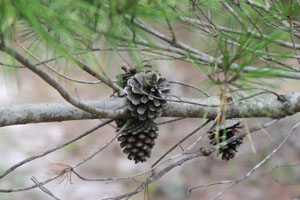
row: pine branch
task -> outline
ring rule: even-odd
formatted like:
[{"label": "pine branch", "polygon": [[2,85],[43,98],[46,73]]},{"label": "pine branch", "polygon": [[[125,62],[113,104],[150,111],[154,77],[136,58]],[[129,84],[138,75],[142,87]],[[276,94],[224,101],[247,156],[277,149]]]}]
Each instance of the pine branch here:
[{"label": "pine branch", "polygon": [[41,69],[30,62],[24,57],[20,54],[14,50],[8,47],[5,47],[1,49],[0,50],[6,53],[17,60],[19,62],[36,74],[60,93],[61,96],[68,102],[74,106],[87,112],[95,114],[98,114],[102,116],[107,114],[105,110],[105,108],[101,109],[98,109],[94,107],[89,106],[83,103],[70,95],[64,87],[58,82]]},{"label": "pine branch", "polygon": [[[135,40],[134,43],[139,45],[156,48],[163,49],[163,50],[180,54],[186,57],[186,53],[189,52],[191,57],[192,56],[206,63],[210,64],[215,63],[218,67],[222,68],[224,64],[223,61],[207,54],[196,49],[178,40],[174,41],[173,42],[173,38],[165,34],[154,29],[150,26],[141,22],[137,18],[132,22],[141,29],[157,38],[170,44],[171,47],[167,46],[164,46],[156,44],[155,47],[151,45],[145,41],[139,41]],[[273,75],[271,78],[278,77],[292,79],[300,79],[300,73],[295,71],[282,70],[280,69],[273,70],[269,68],[263,68],[252,66],[243,67],[243,72],[253,72],[257,73],[268,72],[272,71]],[[235,63],[232,63],[230,67],[232,70],[237,69],[241,66]],[[126,40],[124,37],[117,37],[117,39]],[[131,39],[127,40],[130,41]],[[284,44],[287,45],[289,44]]]},{"label": "pine branch", "polygon": [[[5,126],[30,123],[53,122],[58,122],[72,120],[78,120],[104,118],[125,118],[129,117],[126,106],[126,98],[108,98],[110,99],[98,100],[83,101],[84,104],[95,109],[103,110],[102,114],[91,114],[72,106],[68,102],[58,103],[45,103],[18,105],[0,106],[0,126]],[[300,92],[285,95],[281,95],[279,101],[277,97],[268,98],[258,97],[248,100],[240,101],[227,106],[226,114],[227,118],[239,118],[243,117],[248,118],[259,117],[280,118],[300,112]],[[205,116],[209,119],[214,119],[218,113],[218,107],[211,107],[211,105],[221,105],[217,97],[209,97],[211,98],[195,99],[181,99],[186,103],[176,102],[169,102],[169,108],[163,112],[163,117],[174,117],[197,118],[202,118]],[[196,104],[206,105],[208,106],[201,106]]]}]

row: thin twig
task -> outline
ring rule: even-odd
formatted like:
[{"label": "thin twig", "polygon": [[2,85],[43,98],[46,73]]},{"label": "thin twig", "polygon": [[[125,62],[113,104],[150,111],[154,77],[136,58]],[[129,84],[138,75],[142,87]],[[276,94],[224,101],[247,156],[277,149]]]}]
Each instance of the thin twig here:
[{"label": "thin twig", "polygon": [[[84,177],[77,172],[72,169],[75,175],[76,175],[81,179],[85,181],[99,182],[108,181],[110,181],[106,183],[110,183],[122,180],[133,179],[134,179],[139,176],[152,172],[157,169],[161,166],[173,160],[175,160],[188,155],[194,154],[195,152],[190,152],[189,154],[186,150],[181,153],[173,156],[157,164],[157,165],[146,170],[133,175],[115,178],[114,177],[106,178],[88,178]],[[197,151],[196,152],[200,152],[201,155],[198,156],[208,156],[216,150],[222,146],[226,145],[241,137],[245,137],[243,136],[249,133],[245,131],[232,138],[231,138],[222,143],[220,143],[217,145],[213,147],[205,148],[201,148]],[[261,127],[265,128],[273,124],[279,120],[273,120],[261,126],[258,126],[250,128],[251,133],[261,129]],[[214,125],[214,123],[212,123],[210,127]],[[206,130],[208,131],[211,129],[209,128]]]},{"label": "thin twig", "polygon": [[105,75],[98,73],[92,69],[92,68],[80,61],[75,59],[76,63],[80,66],[81,69],[93,76],[102,81],[102,82],[116,91],[119,96],[125,95],[124,94],[123,88],[122,88]]},{"label": "thin twig", "polygon": [[0,174],[0,179],[1,179],[23,165],[36,159],[39,158],[43,157],[51,153],[68,145],[88,135],[98,129],[112,122],[114,120],[108,120],[104,122],[103,122],[80,135],[64,143],[60,144],[54,148],[52,148],[40,154],[33,156],[30,157],[19,162],[8,169],[1,175]]},{"label": "thin twig", "polygon": [[[219,27],[217,28],[225,32],[231,33],[239,35],[245,35],[247,34],[257,39],[265,39],[269,37],[268,35],[262,35],[258,34],[250,29],[246,30],[247,31],[241,30],[237,30],[230,28],[218,25],[215,26]],[[199,25],[197,26],[202,25],[206,27],[211,27],[212,25],[208,23],[204,23],[199,21],[199,20],[193,18],[189,18],[185,16],[181,16],[180,19],[185,22],[192,23],[194,26]],[[273,40],[273,42],[277,44],[286,48],[290,48],[293,49],[294,44],[281,40]],[[296,49],[300,50],[300,46],[299,44],[295,44]]]},{"label": "thin twig", "polygon": [[187,155],[187,156],[167,166],[159,171],[154,173],[141,184],[135,191],[131,192],[115,197],[109,198],[105,198],[101,200],[114,200],[127,199],[132,196],[140,192],[149,184],[155,181],[160,178],[168,172],[172,170],[173,168],[181,166],[184,163],[188,161],[196,158],[200,156],[206,155],[206,152],[198,151]]},{"label": "thin twig", "polygon": [[[293,32],[293,25],[290,21],[290,34],[291,42],[293,45],[294,52],[295,56],[299,56],[298,55],[295,43],[292,32]],[[300,64],[300,58],[297,58],[298,63]]]},{"label": "thin twig", "polygon": [[58,82],[41,69],[34,65],[28,60],[20,54],[14,50],[8,47],[4,47],[3,51],[14,58],[32,71],[45,81],[55,89],[56,89],[64,99],[74,106],[80,109],[93,114],[105,114],[105,110],[104,109],[100,109],[89,106],[79,101],[68,93],[66,89]]},{"label": "thin twig", "polygon": [[[4,189],[0,189],[0,193],[8,193],[17,192],[26,191],[39,187],[35,184],[30,186],[19,188],[14,188]],[[40,182],[40,185],[45,185],[60,177],[59,175],[52,177],[42,182]]]},{"label": "thin twig", "polygon": [[200,92],[206,96],[206,97],[210,97],[211,95],[208,94],[208,93],[201,89],[195,86],[190,84],[177,81],[171,81],[173,80],[169,81],[171,80],[167,81],[170,83],[181,85],[192,88]]},{"label": "thin twig", "polygon": [[270,6],[268,0],[264,0],[265,4],[266,5],[263,5],[254,1],[250,0],[246,0],[246,1],[249,5],[257,7],[264,10],[264,11],[269,12],[270,10]]},{"label": "thin twig", "polygon": [[273,155],[277,153],[279,150],[284,144],[297,127],[300,125],[300,122],[299,122],[293,126],[289,131],[287,135],[273,151],[260,162],[256,165],[244,176],[236,180],[223,190],[209,200],[215,200],[218,198],[230,189],[235,185],[247,179],[248,178],[258,169],[270,159],[271,159]]},{"label": "thin twig", "polygon": [[[217,116],[210,125],[205,132],[201,135],[188,147],[182,152],[184,153],[188,153],[202,140],[204,136],[208,134],[208,133],[212,128],[214,126],[218,123],[217,122],[221,116],[219,113]],[[208,120],[207,123],[210,121],[212,120]]]},{"label": "thin twig", "polygon": [[[277,119],[273,120],[272,120],[260,126],[256,126],[249,129],[249,132],[248,131],[244,131],[226,140],[225,142],[219,143],[212,148],[215,149],[211,151],[213,152],[221,147],[223,147],[236,140],[243,137],[247,134],[250,132],[251,133],[253,133],[254,132],[270,126],[279,120]],[[207,187],[222,184],[234,183],[236,181],[232,180],[224,180],[226,181],[221,181],[215,182],[208,184],[198,186],[192,187],[194,188],[189,189],[189,192],[192,192],[193,190],[205,187]]]},{"label": "thin twig", "polygon": [[113,142],[121,133],[131,122],[131,120],[127,120],[127,121],[121,129],[117,132],[116,133],[112,138],[90,155],[82,160],[76,164],[71,167],[74,169],[78,167],[84,163],[91,159],[95,156],[101,152]]},{"label": "thin twig", "polygon": [[167,24],[172,36],[173,40],[173,42],[176,42],[177,38],[176,40],[176,36],[170,21],[169,21],[168,17],[165,17]]},{"label": "thin twig", "polygon": [[18,68],[23,69],[27,67],[22,66],[14,65],[3,63],[0,62],[0,65],[6,67],[14,68]]},{"label": "thin twig", "polygon": [[50,196],[54,199],[57,200],[61,200],[58,198],[50,191],[45,187],[34,177],[32,177],[31,180],[35,183],[37,187],[41,189],[42,191]]},{"label": "thin twig", "polygon": [[166,152],[156,161],[152,165],[151,167],[153,168],[155,166],[164,158],[171,152],[187,139],[196,133],[206,125],[210,120],[206,120],[205,122],[198,127],[193,131],[187,135],[178,142]]},{"label": "thin twig", "polygon": [[179,118],[178,118],[166,121],[158,123],[157,124],[157,125],[161,125],[168,124],[174,122],[179,121],[183,119],[185,119],[185,117],[181,117]]},{"label": "thin twig", "polygon": [[273,168],[272,167],[272,171],[280,168],[291,167],[299,167],[300,165],[300,163],[296,164],[291,164],[277,165]]},{"label": "thin twig", "polygon": [[100,81],[89,81],[77,80],[70,77],[58,71],[48,64],[47,63],[55,59],[55,58],[51,60],[46,61],[42,61],[35,55],[26,48],[22,43],[17,40],[15,40],[18,45],[27,53],[32,57],[39,62],[36,66],[43,64],[45,66],[53,72],[66,79],[67,80],[79,83],[88,84],[99,84],[102,82]]},{"label": "thin twig", "polygon": [[[128,120],[126,124],[118,131],[116,135],[109,140],[106,144],[97,150],[97,152],[95,152],[91,155],[85,159],[84,159],[75,165],[71,167],[71,166],[66,167],[60,172],[62,173],[58,173],[53,177],[48,179],[40,183],[39,185],[44,185],[58,178],[61,178],[65,173],[69,173],[70,172],[75,168],[79,166],[88,160],[93,158],[96,154],[100,152],[113,142],[116,137],[123,131],[123,129],[127,127],[130,122],[130,120]],[[24,191],[33,189],[39,186],[35,185],[37,184],[31,186],[20,188],[1,189],[0,188],[0,193],[7,193]]]}]

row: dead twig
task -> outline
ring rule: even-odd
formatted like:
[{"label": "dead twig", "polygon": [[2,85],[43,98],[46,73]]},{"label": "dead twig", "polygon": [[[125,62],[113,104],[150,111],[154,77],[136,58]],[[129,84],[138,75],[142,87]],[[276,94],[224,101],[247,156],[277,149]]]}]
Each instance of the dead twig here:
[{"label": "dead twig", "polygon": [[42,190],[42,191],[50,196],[54,199],[57,200],[61,200],[55,196],[52,192],[45,187],[34,177],[32,177],[31,180],[35,183],[38,188]]}]

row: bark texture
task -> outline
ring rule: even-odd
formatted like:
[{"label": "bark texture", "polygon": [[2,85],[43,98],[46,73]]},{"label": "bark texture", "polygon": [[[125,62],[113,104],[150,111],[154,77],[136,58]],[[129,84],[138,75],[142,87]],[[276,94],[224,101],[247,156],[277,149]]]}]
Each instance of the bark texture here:
[{"label": "bark texture", "polygon": [[[4,105],[0,106],[0,126],[4,126],[31,123],[54,122],[58,122],[72,120],[95,119],[100,118],[125,118],[129,117],[129,113],[127,109],[125,98],[108,98],[110,99],[84,101],[85,104],[105,111],[103,115],[102,114],[96,115],[88,113],[77,108],[66,102],[58,103],[45,103],[35,104],[13,105]],[[281,118],[290,115],[292,115],[300,111],[300,92],[280,96],[281,97],[279,101],[277,97],[263,98],[252,98],[248,100],[241,101],[228,105],[226,115],[227,118],[256,117]],[[219,105],[218,97],[209,97],[211,98],[197,99],[181,99],[185,101],[193,102],[193,104],[180,102],[169,102],[169,108],[163,112],[162,117],[176,117],[197,118],[201,118],[205,117],[213,120],[218,114],[218,109],[216,105]]]}]

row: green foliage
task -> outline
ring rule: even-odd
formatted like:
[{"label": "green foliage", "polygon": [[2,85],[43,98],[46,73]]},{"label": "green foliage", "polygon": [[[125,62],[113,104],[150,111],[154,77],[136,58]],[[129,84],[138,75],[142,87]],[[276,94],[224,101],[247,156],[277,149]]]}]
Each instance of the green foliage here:
[{"label": "green foliage", "polygon": [[[93,67],[99,67],[109,73],[112,60],[116,63],[124,62],[123,58],[118,56],[118,48],[123,47],[130,49],[136,49],[137,47],[150,48],[154,51],[161,51],[167,58],[172,50],[164,50],[164,42],[158,41],[154,34],[150,34],[135,22],[136,18],[148,27],[167,37],[178,34],[175,25],[188,30],[189,38],[183,38],[183,42],[193,41],[191,47],[197,48],[204,52],[213,50],[215,54],[215,59],[219,58],[218,69],[215,69],[216,60],[208,63],[203,62],[192,52],[187,49],[174,47],[180,49],[180,55],[184,56],[186,61],[192,63],[194,67],[207,75],[213,85],[228,84],[239,86],[246,84],[261,84],[260,78],[280,76],[280,72],[292,69],[289,65],[273,67],[285,59],[290,57],[294,54],[293,49],[283,47],[279,42],[290,40],[290,35],[287,31],[290,27],[281,23],[285,21],[293,22],[299,14],[299,4],[295,1],[275,1],[275,6],[271,7],[269,12],[261,10],[261,16],[257,15],[257,8],[250,5],[245,1],[240,1],[239,7],[232,1],[218,1],[200,0],[196,1],[156,0],[78,0],[74,1],[68,0],[63,1],[59,0],[26,0],[18,1],[0,0],[0,34],[8,45],[13,44],[15,39],[21,41],[31,52],[40,57],[62,57],[74,65],[78,64],[77,59],[87,63]],[[143,68],[145,55],[137,50],[131,50],[127,52],[137,68]],[[182,17],[198,19],[203,18],[207,28],[213,34],[205,34],[196,27],[201,27],[202,22],[182,21]],[[104,62],[99,60],[99,54],[94,50],[100,46],[104,49],[111,49]],[[247,66],[257,66],[258,70],[246,71]],[[255,1],[263,6],[265,1]],[[232,68],[233,63],[239,64],[236,68]],[[280,28],[272,28],[271,23]],[[271,61],[266,62],[268,57],[272,57]],[[225,3],[233,10],[227,9]],[[210,19],[205,15],[209,13]],[[208,43],[204,47],[203,42]],[[174,26],[175,30],[170,29]]]}]

